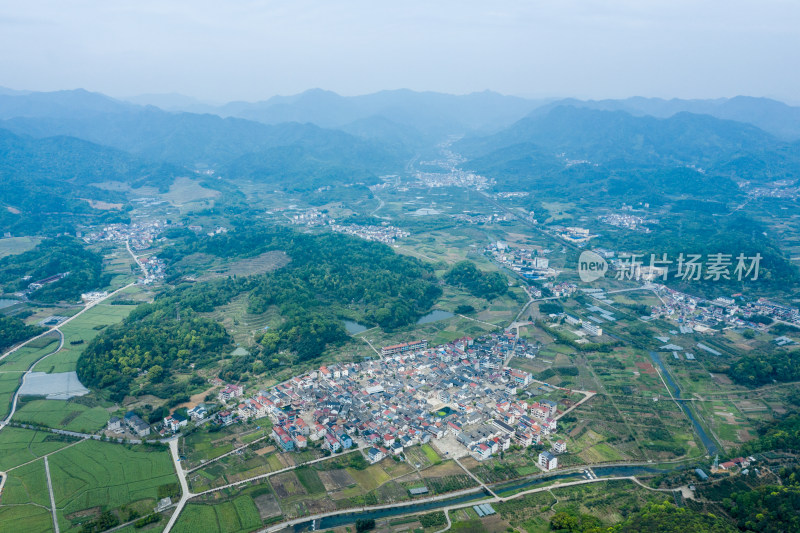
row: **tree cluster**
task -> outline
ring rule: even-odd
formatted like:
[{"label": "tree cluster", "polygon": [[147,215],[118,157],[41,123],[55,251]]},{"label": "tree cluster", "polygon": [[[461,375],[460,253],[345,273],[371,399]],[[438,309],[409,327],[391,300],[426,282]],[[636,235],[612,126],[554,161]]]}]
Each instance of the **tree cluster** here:
[{"label": "tree cluster", "polygon": [[459,262],[454,265],[445,273],[444,278],[448,284],[465,289],[474,296],[491,300],[504,294],[508,291],[508,283],[506,278],[500,272],[481,272],[472,261],[465,260]]}]

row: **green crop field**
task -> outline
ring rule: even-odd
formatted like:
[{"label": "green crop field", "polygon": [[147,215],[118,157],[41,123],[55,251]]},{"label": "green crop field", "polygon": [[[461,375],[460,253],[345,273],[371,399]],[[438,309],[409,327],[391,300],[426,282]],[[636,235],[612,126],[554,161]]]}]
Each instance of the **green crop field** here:
[{"label": "green crop field", "polygon": [[0,362],[0,371],[4,372],[17,371],[26,371],[35,361],[44,356],[55,351],[58,346],[58,337],[57,333],[51,333],[46,336],[36,340],[23,347],[18,349]]},{"label": "green crop field", "polygon": [[78,358],[88,343],[98,335],[104,328],[122,321],[135,307],[131,305],[113,305],[102,303],[90,309],[61,328],[65,337],[65,341],[61,351],[36,365],[35,370],[42,372],[53,373],[75,371]]},{"label": "green crop field", "polygon": [[372,490],[389,481],[390,477],[378,464],[369,466],[367,469],[361,470],[357,470],[352,468],[348,468],[347,471],[359,485],[367,491]]},{"label": "green crop field", "polygon": [[69,445],[76,440],[65,436],[61,436],[46,432],[10,427],[6,427],[0,434],[0,471],[5,471]]},{"label": "green crop field", "polygon": [[80,432],[93,433],[104,427],[111,415],[102,407],[89,407],[75,401],[51,400],[31,400],[26,402],[17,410],[14,420],[18,422],[27,422],[53,428]]},{"label": "green crop field", "polygon": [[140,447],[129,448],[122,445],[89,440],[53,455],[49,460],[56,505],[65,515],[98,506],[110,510],[142,500],[149,500],[155,506],[159,486],[178,482],[168,450],[157,450]]},{"label": "green crop field", "polygon": [[51,513],[48,509],[34,505],[28,504],[11,506],[5,505],[0,505],[0,523],[5,531],[13,531],[29,533],[40,533],[51,532],[53,528]]},{"label": "green crop field", "polygon": [[198,504],[191,504],[187,506],[177,521],[173,530],[177,533],[183,532],[190,533],[195,533],[199,531],[208,532],[214,532],[235,533],[241,531],[250,531],[262,525],[258,510],[251,496],[240,496],[233,500],[212,505]]},{"label": "green crop field", "polygon": [[10,372],[0,371],[0,419],[4,419],[10,410],[10,406],[14,393],[19,386],[22,373],[18,371]]},{"label": "green crop field", "polygon": [[295,470],[295,472],[300,482],[310,495],[312,494],[325,492],[325,488],[316,471],[309,467],[303,467]]},{"label": "green crop field", "polygon": [[36,247],[41,240],[39,237],[18,237],[4,238],[0,239],[0,259],[9,255],[15,255],[23,253]]},{"label": "green crop field", "polygon": [[421,448],[424,453],[430,462],[434,465],[441,463],[442,460],[435,450],[428,444],[424,444]]},{"label": "green crop field", "polygon": [[188,504],[185,508],[176,522],[172,530],[176,533],[196,533],[202,531],[211,532],[220,531],[216,516],[216,513],[213,506],[201,504]]},{"label": "green crop field", "polygon": [[50,503],[43,460],[38,460],[34,462],[20,467],[7,473],[9,477],[5,485],[2,496],[2,505],[9,505],[24,504],[31,503],[49,507]]}]

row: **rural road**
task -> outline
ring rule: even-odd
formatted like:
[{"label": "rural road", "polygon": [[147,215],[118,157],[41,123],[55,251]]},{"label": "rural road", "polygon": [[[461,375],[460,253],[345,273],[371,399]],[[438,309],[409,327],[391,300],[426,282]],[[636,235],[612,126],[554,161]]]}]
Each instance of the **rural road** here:
[{"label": "rural road", "polygon": [[446,527],[436,532],[437,533],[443,533],[447,531],[452,527],[452,523],[449,514],[449,509],[444,509],[444,513],[446,520]]},{"label": "rural road", "polygon": [[188,484],[186,480],[186,475],[180,463],[178,444],[179,438],[174,438],[169,443],[170,450],[174,464],[180,483],[182,492],[181,497],[175,509],[162,533],[168,533],[174,525],[185,505],[190,497],[194,496],[189,490]]},{"label": "rural road", "polygon": [[128,252],[131,256],[137,265],[142,271],[145,278],[148,276],[147,270],[144,266],[135,255],[130,247],[130,245],[129,240],[126,240],[126,247]]},{"label": "rural road", "polygon": [[[60,328],[67,324],[89,310],[120,292],[134,285],[135,281],[108,294],[104,297],[85,305],[84,308],[58,325],[16,346],[1,356],[0,360],[4,359],[26,345],[35,340],[45,336],[54,331],[57,331],[61,338],[58,348],[54,351],[45,355],[33,362],[23,377],[20,388],[28,374],[32,372],[34,367],[42,360],[56,353],[62,349],[64,342],[64,336]],[[0,422],[0,431],[10,422],[15,412],[20,389],[18,388],[12,400],[12,409],[6,419]]]},{"label": "rural road", "polygon": [[55,533],[60,533],[57,517],[57,513],[54,496],[50,472],[49,467],[48,457],[44,455],[44,463],[49,494],[53,522]]},{"label": "rural road", "polygon": [[[37,363],[58,352],[63,348],[65,338],[63,334],[60,330],[56,330],[60,336],[60,341],[58,347],[53,351],[34,361],[23,375],[21,382],[12,399],[11,409],[6,419],[0,422],[0,431],[8,424],[15,413],[17,408],[19,393],[27,378],[32,372]],[[46,333],[49,333],[53,330],[51,330]]]}]

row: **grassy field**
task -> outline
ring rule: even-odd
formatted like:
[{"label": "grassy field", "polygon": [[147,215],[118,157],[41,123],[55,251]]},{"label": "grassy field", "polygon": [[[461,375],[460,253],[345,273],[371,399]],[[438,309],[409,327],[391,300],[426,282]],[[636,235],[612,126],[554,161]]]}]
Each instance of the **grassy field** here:
[{"label": "grassy field", "polygon": [[5,531],[12,531],[30,533],[43,533],[53,531],[53,524],[51,514],[48,509],[35,505],[28,504],[26,505],[18,505],[12,506],[0,505],[0,521]]},{"label": "grassy field", "polygon": [[0,362],[0,420],[6,416],[10,408],[10,403],[16,390],[19,386],[23,372],[29,368],[33,362],[57,349],[57,335],[51,334],[31,342],[28,345],[15,351]]},{"label": "grassy field", "polygon": [[30,342],[25,346],[15,351],[0,362],[0,371],[4,372],[17,371],[25,371],[38,359],[54,351],[58,346],[58,340],[59,338],[57,333],[49,333],[48,335]]},{"label": "grassy field", "polygon": [[46,477],[43,459],[20,467],[12,471],[8,472],[9,478],[3,490],[2,501],[3,505],[25,504],[30,503],[50,507],[49,495],[46,483]]},{"label": "grassy field", "polygon": [[10,410],[12,398],[20,383],[22,372],[18,371],[10,372],[0,371],[0,419],[5,419],[5,418]]},{"label": "grassy field", "polygon": [[77,361],[87,344],[107,326],[121,322],[135,307],[130,305],[113,305],[102,303],[90,309],[61,328],[65,338],[63,349],[55,355],[44,360],[33,369],[37,371],[49,373],[67,372],[76,370]]},{"label": "grassy field", "polygon": [[258,510],[252,498],[248,496],[240,496],[232,500],[211,505],[207,504],[189,504],[178,519],[173,530],[177,533],[217,532],[232,533],[243,531],[251,531],[261,526],[262,522]]},{"label": "grassy field", "polygon": [[168,192],[160,195],[162,198],[180,207],[187,203],[200,202],[218,197],[221,193],[215,190],[206,188],[196,181],[189,178],[184,177],[175,179]]},{"label": "grassy field", "polygon": [[6,427],[0,434],[0,471],[4,471],[35,459],[69,445],[76,440],[65,436],[61,436],[46,432],[10,427]]},{"label": "grassy field", "polygon": [[49,460],[56,505],[65,518],[76,512],[99,507],[105,510],[112,510],[138,502],[147,502],[147,506],[154,506],[157,500],[159,486],[178,482],[169,453],[167,449],[148,449],[141,447],[130,448],[120,445],[89,440],[53,455]]},{"label": "grassy field", "polygon": [[106,409],[99,407],[89,407],[80,403],[81,399],[74,399],[66,401],[60,400],[45,400],[37,399],[27,401],[17,410],[14,420],[18,422],[26,422],[53,428],[80,432],[93,433],[105,426],[110,416]]},{"label": "grassy field", "polygon": [[219,432],[211,433],[204,431],[196,431],[182,438],[181,443],[181,449],[183,454],[186,458],[184,467],[188,468],[198,466],[204,462],[216,458],[229,452],[236,446],[241,445],[238,440],[238,435],[233,428],[225,428]]},{"label": "grassy field", "polygon": [[20,254],[35,248],[42,239],[35,237],[12,237],[10,238],[4,238],[0,239],[0,258],[7,257],[5,256]]}]

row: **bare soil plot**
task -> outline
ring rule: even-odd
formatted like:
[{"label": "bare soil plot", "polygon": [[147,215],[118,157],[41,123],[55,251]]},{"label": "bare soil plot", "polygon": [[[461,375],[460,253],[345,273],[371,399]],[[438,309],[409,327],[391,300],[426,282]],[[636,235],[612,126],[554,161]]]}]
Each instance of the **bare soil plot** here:
[{"label": "bare soil plot", "polygon": [[306,495],[307,493],[305,489],[297,478],[294,472],[281,473],[270,478],[270,482],[272,485],[276,495],[281,499],[287,498],[291,496]]},{"label": "bare soil plot", "polygon": [[440,464],[421,471],[422,477],[429,478],[444,477],[465,474],[464,470],[453,461],[447,461]]},{"label": "bare soil plot", "polygon": [[306,508],[308,514],[316,514],[328,512],[336,510],[336,505],[334,501],[326,497],[327,498],[308,500],[304,500],[304,504]]},{"label": "bare soil plot", "polygon": [[257,455],[262,456],[273,452],[276,450],[275,446],[270,445],[259,449],[254,451]]},{"label": "bare soil plot", "polygon": [[346,470],[342,469],[341,470],[321,471],[318,472],[319,477],[325,487],[326,492],[333,492],[347,487],[355,483],[355,481]]},{"label": "bare soil plot", "polygon": [[270,494],[263,494],[254,498],[254,502],[258,510],[260,518],[263,520],[279,515],[282,513],[280,506],[274,495]]}]

